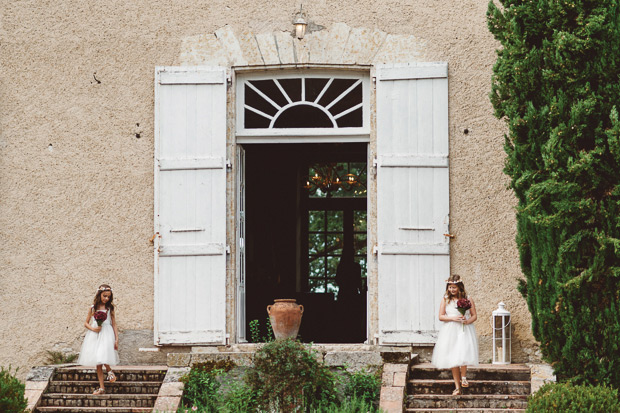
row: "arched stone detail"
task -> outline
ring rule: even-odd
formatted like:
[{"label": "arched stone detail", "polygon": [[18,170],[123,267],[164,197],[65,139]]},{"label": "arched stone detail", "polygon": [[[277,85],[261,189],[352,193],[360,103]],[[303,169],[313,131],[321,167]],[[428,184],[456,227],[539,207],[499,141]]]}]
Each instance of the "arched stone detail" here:
[{"label": "arched stone detail", "polygon": [[292,64],[336,64],[365,65],[385,63],[405,63],[423,60],[424,42],[413,36],[389,34],[376,29],[358,28],[351,28],[344,23],[337,23],[328,29],[308,33],[300,40],[292,36],[290,32],[281,31],[255,34],[249,31],[237,33],[227,25],[210,34],[203,34],[187,37],[182,41],[180,59],[181,65],[232,66],[250,66]]}]

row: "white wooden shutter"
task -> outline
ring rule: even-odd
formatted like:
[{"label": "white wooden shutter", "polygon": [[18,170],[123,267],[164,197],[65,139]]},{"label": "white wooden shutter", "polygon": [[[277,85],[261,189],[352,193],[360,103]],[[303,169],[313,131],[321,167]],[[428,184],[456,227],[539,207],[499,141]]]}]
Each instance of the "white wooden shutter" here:
[{"label": "white wooden shutter", "polygon": [[448,96],[447,63],[380,66],[377,69],[377,174],[378,254],[379,340],[380,344],[399,343],[434,343],[439,326],[438,315],[439,302],[445,287],[444,281],[449,275],[449,238],[445,236],[449,230],[448,119]]},{"label": "white wooden shutter", "polygon": [[155,69],[155,231],[160,235],[155,245],[155,344],[208,343],[224,343],[226,327],[226,100],[226,74],[223,68],[162,68]]}]

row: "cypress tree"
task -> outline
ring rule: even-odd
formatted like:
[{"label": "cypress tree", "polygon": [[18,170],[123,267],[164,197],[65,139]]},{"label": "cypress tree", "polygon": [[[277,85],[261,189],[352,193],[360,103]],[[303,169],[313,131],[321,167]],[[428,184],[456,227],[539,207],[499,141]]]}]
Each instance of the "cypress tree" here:
[{"label": "cypress tree", "polygon": [[487,19],[489,30],[501,44],[493,70],[491,100],[497,117],[507,121],[505,173],[511,177],[510,186],[518,199],[517,216],[517,241],[524,280],[520,281],[519,289],[526,299],[532,316],[532,332],[541,345],[543,357],[552,364],[560,380],[595,384],[602,383],[620,387],[620,123],[616,105],[620,106],[620,0],[501,0],[501,5],[489,4]]}]

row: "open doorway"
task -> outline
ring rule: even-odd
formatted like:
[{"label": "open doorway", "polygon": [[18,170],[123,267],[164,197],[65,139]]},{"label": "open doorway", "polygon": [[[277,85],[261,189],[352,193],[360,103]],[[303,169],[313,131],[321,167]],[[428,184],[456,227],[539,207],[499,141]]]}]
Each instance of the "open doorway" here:
[{"label": "open doorway", "polygon": [[366,191],[367,179],[367,144],[358,143],[320,144],[244,144],[245,153],[245,261],[246,337],[250,338],[249,321],[258,320],[263,326],[267,317],[266,306],[279,298],[295,298],[305,309],[299,335],[303,342],[342,343],[360,343],[366,341],[367,209]]}]

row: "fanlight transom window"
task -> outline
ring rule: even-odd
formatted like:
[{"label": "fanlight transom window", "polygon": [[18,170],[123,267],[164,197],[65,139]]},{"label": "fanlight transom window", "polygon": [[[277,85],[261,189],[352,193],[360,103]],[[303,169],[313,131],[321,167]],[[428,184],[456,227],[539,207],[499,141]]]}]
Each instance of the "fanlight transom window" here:
[{"label": "fanlight transom window", "polygon": [[364,127],[366,115],[365,98],[367,85],[363,78],[340,77],[336,76],[314,76],[310,74],[306,76],[290,77],[274,77],[267,79],[248,79],[243,82],[243,115],[242,128],[246,130],[306,128],[324,128],[335,129]]}]

